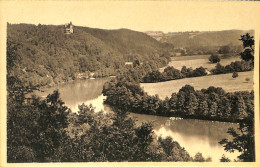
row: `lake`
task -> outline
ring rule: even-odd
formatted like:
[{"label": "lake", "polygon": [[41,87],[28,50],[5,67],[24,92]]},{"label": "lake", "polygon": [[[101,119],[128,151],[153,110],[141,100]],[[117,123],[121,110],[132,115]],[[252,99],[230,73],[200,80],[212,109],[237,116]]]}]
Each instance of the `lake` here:
[{"label": "lake", "polygon": [[[150,121],[153,123],[154,131],[157,135],[162,137],[171,136],[175,140],[179,142],[181,146],[185,148],[192,157],[198,152],[201,152],[206,159],[209,155],[213,161],[218,161],[221,157],[223,153],[232,160],[236,158],[240,153],[230,153],[226,152],[222,146],[218,143],[221,139],[225,138],[229,138],[229,136],[226,132],[229,127],[238,127],[237,124],[218,122],[190,119],[173,120],[167,117],[140,114],[130,113],[130,117],[135,117],[137,120],[137,124],[142,124],[140,123]],[[44,89],[44,92],[36,92],[36,94],[43,97],[57,89],[59,90],[61,99],[64,101],[66,106],[70,108],[73,112],[77,112],[78,105],[84,103],[89,105],[91,103],[95,108],[96,106],[96,111],[104,110],[105,111],[110,112],[111,109],[107,105],[103,105],[103,101],[105,98],[102,94],[103,84],[112,78],[107,78],[80,80],[74,81],[69,83],[54,87]]]}]

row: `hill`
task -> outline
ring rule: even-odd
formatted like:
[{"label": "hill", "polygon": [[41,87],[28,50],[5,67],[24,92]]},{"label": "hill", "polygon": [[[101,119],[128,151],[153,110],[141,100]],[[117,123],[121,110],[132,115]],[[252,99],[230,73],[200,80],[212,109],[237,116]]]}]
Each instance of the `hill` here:
[{"label": "hill", "polygon": [[8,53],[9,53],[14,50],[16,57],[13,68],[8,68],[8,74],[16,76],[29,85],[53,85],[75,79],[83,75],[89,77],[92,72],[98,77],[114,75],[116,70],[124,67],[125,62],[137,59],[142,62],[150,62],[158,67],[165,65],[168,61],[163,54],[167,48],[173,48],[173,46],[163,44],[144,33],[134,31],[126,29],[112,30],[106,30],[75,26],[73,34],[64,34],[64,25],[47,25],[15,24],[7,24],[7,33]]},{"label": "hill", "polygon": [[166,33],[149,31],[145,33],[156,39],[161,42],[165,42],[173,44],[176,48],[194,47],[213,46],[218,46],[231,45],[229,44],[236,45],[241,45],[241,43],[238,39],[240,38],[240,35],[246,33],[244,32],[248,32],[253,35],[255,31],[251,30],[246,31],[240,30],[227,30],[223,31],[207,31],[201,32],[197,31],[193,32],[172,32]]}]

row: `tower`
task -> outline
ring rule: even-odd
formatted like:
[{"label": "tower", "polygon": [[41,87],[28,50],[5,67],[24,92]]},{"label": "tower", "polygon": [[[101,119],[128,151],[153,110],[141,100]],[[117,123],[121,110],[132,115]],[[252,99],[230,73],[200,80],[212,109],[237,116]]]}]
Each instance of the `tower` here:
[{"label": "tower", "polygon": [[65,24],[65,26],[64,33],[67,34],[72,34],[73,32],[73,26],[72,22]]}]

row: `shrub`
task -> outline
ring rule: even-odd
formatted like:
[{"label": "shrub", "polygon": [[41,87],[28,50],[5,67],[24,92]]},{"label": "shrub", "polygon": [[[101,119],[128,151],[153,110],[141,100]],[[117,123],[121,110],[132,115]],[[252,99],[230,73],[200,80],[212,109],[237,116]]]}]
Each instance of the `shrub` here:
[{"label": "shrub", "polygon": [[237,78],[238,77],[238,73],[237,72],[233,72],[232,76],[233,78]]},{"label": "shrub", "polygon": [[216,64],[215,69],[213,69],[210,71],[214,74],[221,74],[225,73],[225,67],[223,66],[219,63],[217,63],[217,66]]},{"label": "shrub", "polygon": [[209,57],[209,61],[212,63],[216,63],[220,62],[220,59],[218,55],[214,54],[213,54]]}]

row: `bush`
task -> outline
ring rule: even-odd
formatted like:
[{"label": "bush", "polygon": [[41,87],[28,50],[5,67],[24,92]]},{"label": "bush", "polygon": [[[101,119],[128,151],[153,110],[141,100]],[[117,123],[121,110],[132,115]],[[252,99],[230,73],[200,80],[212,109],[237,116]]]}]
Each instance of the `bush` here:
[{"label": "bush", "polygon": [[233,78],[237,78],[238,77],[238,73],[237,72],[233,72],[232,76]]},{"label": "bush", "polygon": [[216,63],[220,62],[220,59],[218,55],[214,54],[213,54],[209,57],[209,61],[212,63]]},{"label": "bush", "polygon": [[206,69],[202,67],[198,67],[200,68],[196,68],[192,73],[193,78],[194,77],[203,76],[207,75]]},{"label": "bush", "polygon": [[213,69],[210,71],[214,74],[221,74],[225,73],[225,67],[223,66],[219,63],[217,63],[217,66],[216,64],[215,69]]}]

